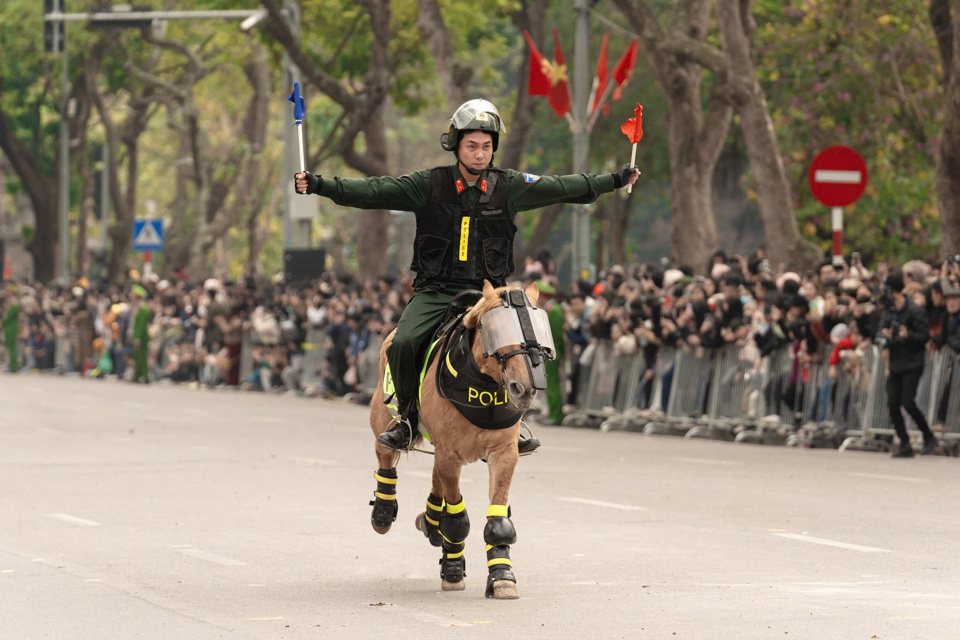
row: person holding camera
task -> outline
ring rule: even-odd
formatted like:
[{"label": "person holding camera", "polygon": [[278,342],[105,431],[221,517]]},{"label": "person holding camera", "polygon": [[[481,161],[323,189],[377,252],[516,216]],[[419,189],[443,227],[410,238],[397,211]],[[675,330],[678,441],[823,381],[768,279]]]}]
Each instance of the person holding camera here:
[{"label": "person holding camera", "polygon": [[881,301],[884,308],[879,327],[880,342],[885,344],[889,354],[889,372],[887,382],[888,406],[892,422],[900,441],[900,448],[892,453],[893,457],[902,458],[914,457],[901,409],[901,405],[914,421],[924,438],[923,455],[931,454],[936,448],[938,441],[930,429],[923,414],[915,401],[916,392],[924,368],[925,346],[930,337],[925,312],[908,298],[904,291],[904,280],[900,272],[892,272],[885,278],[885,291]]}]

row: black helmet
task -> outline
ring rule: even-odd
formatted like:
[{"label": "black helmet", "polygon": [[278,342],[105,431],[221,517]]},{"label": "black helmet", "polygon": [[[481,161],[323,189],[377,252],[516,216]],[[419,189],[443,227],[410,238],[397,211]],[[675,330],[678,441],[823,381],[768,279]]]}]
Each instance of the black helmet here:
[{"label": "black helmet", "polygon": [[441,135],[441,145],[445,151],[455,151],[464,132],[476,130],[490,133],[492,137],[493,151],[497,151],[499,139],[499,134],[505,130],[501,117],[496,107],[488,101],[481,99],[473,99],[461,105],[451,117],[448,132]]}]

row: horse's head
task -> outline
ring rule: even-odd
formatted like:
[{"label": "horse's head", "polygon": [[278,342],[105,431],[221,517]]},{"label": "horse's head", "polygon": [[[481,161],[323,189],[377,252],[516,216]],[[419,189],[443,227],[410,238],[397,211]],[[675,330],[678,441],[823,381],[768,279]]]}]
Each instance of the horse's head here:
[{"label": "horse's head", "polygon": [[502,384],[507,391],[508,402],[523,411],[531,406],[538,390],[547,388],[543,362],[554,357],[555,349],[546,312],[536,307],[540,293],[534,282],[525,289],[507,287],[495,288],[485,280],[482,299],[464,316],[463,325],[469,329],[476,329],[472,347],[474,359],[482,372]]}]

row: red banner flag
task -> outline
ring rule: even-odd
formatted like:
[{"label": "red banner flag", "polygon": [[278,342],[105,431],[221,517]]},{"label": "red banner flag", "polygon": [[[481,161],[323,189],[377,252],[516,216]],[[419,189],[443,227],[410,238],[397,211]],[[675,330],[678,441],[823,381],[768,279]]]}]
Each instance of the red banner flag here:
[{"label": "red banner flag", "polygon": [[596,74],[593,83],[592,93],[588,110],[591,116],[598,106],[607,84],[609,75],[607,65],[607,53],[609,34],[605,34],[603,40],[597,66]]},{"label": "red banner flag", "polygon": [[523,34],[530,49],[530,53],[528,79],[528,93],[533,96],[538,95],[549,95],[551,83],[545,71],[545,67],[549,67],[549,62],[546,61],[538,50],[529,33],[524,29]]},{"label": "red banner flag", "polygon": [[637,54],[638,42],[635,38],[618,61],[613,70],[612,75],[615,81],[618,85],[613,97],[614,101],[619,100],[622,93],[623,87],[628,81],[631,75],[636,62]]},{"label": "red banner flag", "polygon": [[558,116],[563,116],[570,111],[570,99],[567,69],[565,65],[557,31],[555,27],[553,31],[555,43],[554,59],[552,62],[544,58],[537,48],[527,30],[523,33],[530,49],[530,58],[528,76],[528,94],[533,95],[541,95],[548,96],[548,100],[552,108]]},{"label": "red banner flag", "polygon": [[556,27],[553,28],[553,35],[555,42],[554,62],[550,74],[550,78],[551,90],[548,99],[550,105],[558,116],[563,116],[570,111],[570,99],[567,69],[564,62],[562,50],[560,44],[558,31]]},{"label": "red banner flag", "polygon": [[634,111],[636,117],[628,119],[621,127],[621,131],[631,140],[629,141],[635,144],[641,140],[643,134],[642,125],[642,106],[638,103],[636,108]]}]

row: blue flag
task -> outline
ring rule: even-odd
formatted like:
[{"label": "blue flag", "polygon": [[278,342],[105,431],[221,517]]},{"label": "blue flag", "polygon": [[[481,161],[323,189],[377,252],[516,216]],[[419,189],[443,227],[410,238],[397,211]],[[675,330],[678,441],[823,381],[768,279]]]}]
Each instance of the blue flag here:
[{"label": "blue flag", "polygon": [[302,124],[302,120],[305,115],[305,105],[303,97],[300,94],[299,82],[295,82],[293,91],[288,100],[294,103],[293,113],[296,125]]}]

